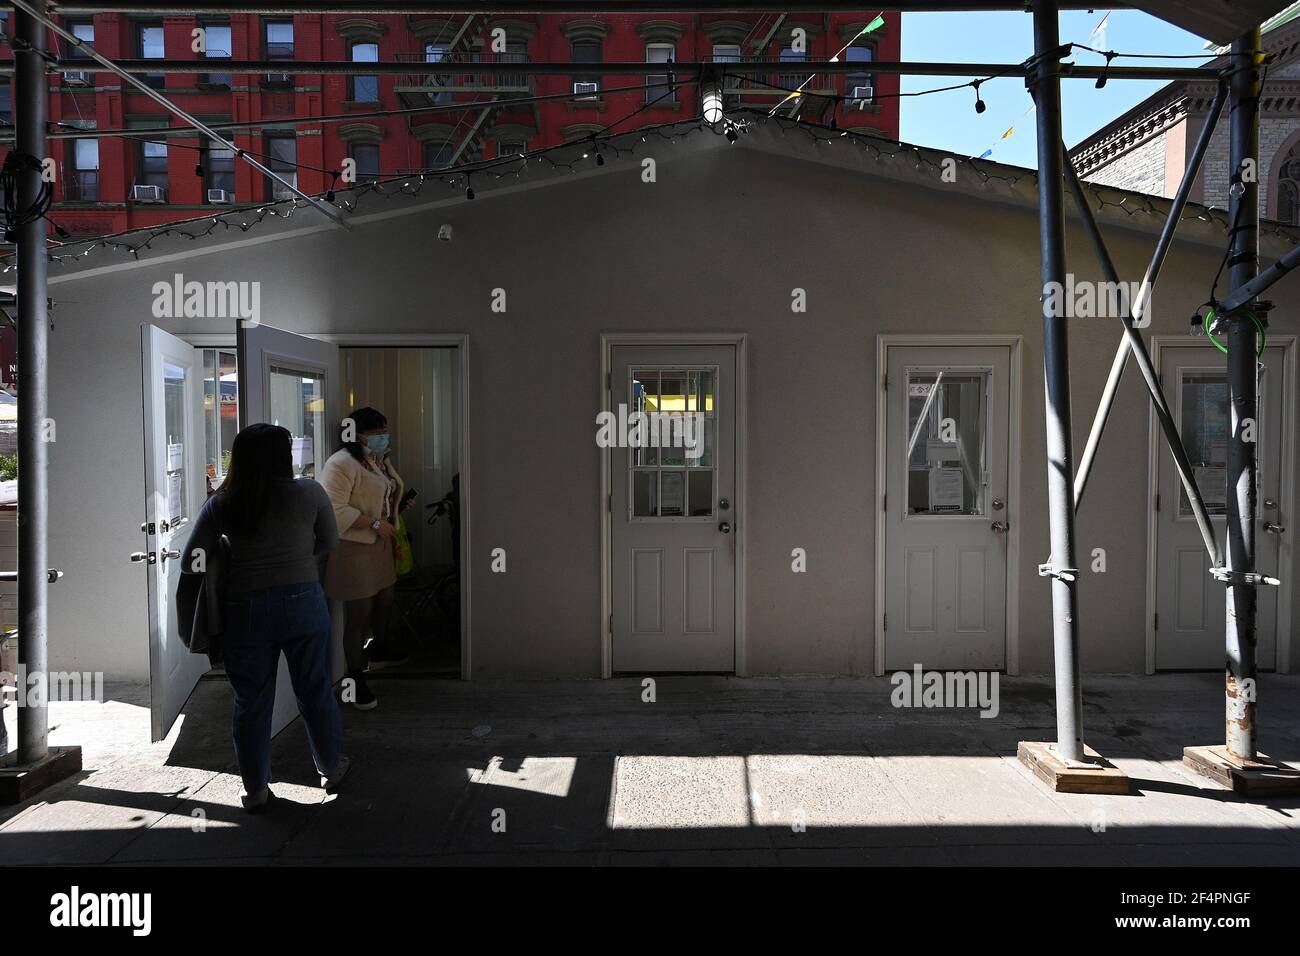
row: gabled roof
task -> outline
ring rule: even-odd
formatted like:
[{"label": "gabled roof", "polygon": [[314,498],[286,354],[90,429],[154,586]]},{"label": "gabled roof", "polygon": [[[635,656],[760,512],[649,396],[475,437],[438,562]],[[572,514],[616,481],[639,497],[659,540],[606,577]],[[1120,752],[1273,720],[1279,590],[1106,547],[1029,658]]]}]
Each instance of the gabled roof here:
[{"label": "gabled roof", "polygon": [[[630,132],[600,142],[604,163],[597,165],[591,143],[571,144],[493,172],[473,172],[474,203],[501,201],[517,194],[580,178],[627,174],[629,167],[652,155],[658,164],[687,161],[704,153],[739,154],[754,150],[800,162],[836,167],[884,185],[934,190],[948,197],[973,199],[1031,210],[1037,209],[1037,177],[1035,171],[868,135],[753,112],[732,114],[741,131],[735,143],[696,119]],[[217,253],[236,246],[279,242],[340,228],[315,210],[288,200],[69,244],[54,250],[49,279],[54,284],[154,263]],[[336,201],[350,208],[346,220],[357,227],[397,217],[461,209],[466,205],[464,173],[455,169],[422,177],[410,176],[338,192]],[[1086,183],[1100,225],[1154,233],[1160,229],[1170,204],[1167,199]],[[1178,238],[1221,248],[1228,226],[1225,210],[1188,204]],[[1266,223],[1261,235],[1261,250],[1276,256],[1300,242],[1300,230]],[[105,238],[122,249],[103,248]],[[1077,214],[1068,201],[1067,214]]]}]

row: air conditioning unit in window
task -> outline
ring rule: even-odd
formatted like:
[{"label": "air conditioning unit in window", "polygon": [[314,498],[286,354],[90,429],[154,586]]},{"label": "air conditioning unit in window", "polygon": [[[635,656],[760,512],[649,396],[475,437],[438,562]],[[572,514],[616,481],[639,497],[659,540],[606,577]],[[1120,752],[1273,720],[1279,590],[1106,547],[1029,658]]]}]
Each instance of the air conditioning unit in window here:
[{"label": "air conditioning unit in window", "polygon": [[599,82],[573,82],[573,93],[577,96],[584,99],[598,99],[599,87]]},{"label": "air conditioning unit in window", "polygon": [[208,204],[232,204],[234,200],[233,194],[223,189],[208,189],[206,192],[206,200]]},{"label": "air conditioning unit in window", "polygon": [[853,86],[852,94],[849,100],[860,107],[870,104],[874,98],[874,89],[872,85]]},{"label": "air conditioning unit in window", "polygon": [[165,191],[162,186],[137,184],[132,186],[131,197],[133,201],[144,203],[162,203],[166,201]]},{"label": "air conditioning unit in window", "polygon": [[67,86],[80,87],[88,87],[92,85],[91,73],[87,71],[69,71],[62,74],[63,84]]}]

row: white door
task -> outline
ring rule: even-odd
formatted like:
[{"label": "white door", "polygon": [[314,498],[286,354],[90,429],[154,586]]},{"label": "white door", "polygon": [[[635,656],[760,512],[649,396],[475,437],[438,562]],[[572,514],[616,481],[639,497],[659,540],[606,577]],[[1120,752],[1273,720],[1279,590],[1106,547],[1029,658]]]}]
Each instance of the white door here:
[{"label": "white door", "polygon": [[610,410],[626,423],[636,414],[668,416],[647,423],[643,434],[650,447],[614,447],[612,454],[612,669],[616,672],[735,672],[735,566],[736,562],[735,441],[735,347],[664,347],[620,347],[613,349]]},{"label": "white door", "polygon": [[[1163,670],[1222,670],[1225,661],[1226,585],[1210,577],[1210,561],[1163,437],[1159,435],[1156,529],[1156,668]],[[1226,444],[1229,433],[1225,356],[1211,344],[1164,347],[1160,352],[1161,380],[1173,407],[1182,439],[1220,544],[1226,549]],[[1259,475],[1256,565],[1261,572],[1277,576],[1283,514],[1280,510],[1283,442],[1296,440],[1283,399],[1284,348],[1268,346],[1259,361],[1257,426]],[[1257,666],[1265,671],[1276,667],[1278,588],[1263,585],[1257,589]]]},{"label": "white door", "polygon": [[131,557],[147,565],[149,614],[151,738],[154,742],[165,738],[198,681],[210,667],[206,655],[190,653],[178,637],[175,597],[181,566],[180,558],[197,514],[205,502],[205,454],[202,425],[203,394],[201,354],[193,346],[157,328],[142,325],[143,403],[145,451],[145,503],[143,529],[146,550]]},{"label": "white door", "polygon": [[885,531],[884,608],[885,666],[893,671],[919,664],[928,669],[1003,669],[1006,664],[1009,386],[1010,354],[1006,347],[922,347],[891,347],[887,350]]},{"label": "white door", "polygon": [[[295,477],[316,478],[333,449],[333,435],[342,415],[337,405],[339,374],[339,354],[337,345],[262,325],[246,326],[241,322],[238,334],[238,391],[241,428],[253,423],[267,422],[287,428],[292,434]],[[273,718],[273,733],[277,733],[295,719],[298,712],[286,664],[281,657]],[[334,679],[341,677],[344,667],[342,651],[342,623],[339,608],[330,608],[334,625]]]}]

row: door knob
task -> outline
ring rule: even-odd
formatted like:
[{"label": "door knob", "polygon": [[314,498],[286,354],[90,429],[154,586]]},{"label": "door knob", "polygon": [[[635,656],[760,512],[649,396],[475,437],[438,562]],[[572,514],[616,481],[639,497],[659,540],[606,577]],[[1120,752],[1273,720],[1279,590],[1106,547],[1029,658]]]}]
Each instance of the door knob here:
[{"label": "door knob", "polygon": [[721,533],[726,534],[730,533],[731,527],[730,523],[724,521],[718,525],[718,529]]},{"label": "door knob", "polygon": [[143,552],[132,552],[130,555],[131,562],[135,563],[146,562],[150,564],[156,563],[156,555],[152,552],[147,553]]},{"label": "door knob", "polygon": [[167,549],[165,548],[161,550],[161,558],[164,563],[169,559],[179,559],[181,556],[181,551],[178,549]]},{"label": "door knob", "polygon": [[1009,524],[1001,521],[996,521],[991,524],[991,529],[996,533],[1001,534],[1007,532],[1009,529]]},{"label": "door knob", "polygon": [[1266,522],[1264,525],[1264,530],[1269,533],[1279,535],[1283,534],[1286,530],[1285,527],[1271,522]]}]

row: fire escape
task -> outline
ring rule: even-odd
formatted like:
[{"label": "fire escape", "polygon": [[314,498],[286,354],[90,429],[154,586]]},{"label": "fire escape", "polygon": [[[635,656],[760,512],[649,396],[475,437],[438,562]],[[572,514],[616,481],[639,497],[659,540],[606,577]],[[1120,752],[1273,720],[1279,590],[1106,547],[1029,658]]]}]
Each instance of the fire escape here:
[{"label": "fire escape", "polygon": [[[484,100],[528,96],[531,82],[526,74],[461,74],[413,73],[399,79],[395,90],[403,106],[410,108],[426,106],[452,107],[463,103],[463,108],[436,115],[455,119],[447,147],[439,158],[440,165],[452,165],[481,149],[487,131],[500,115],[502,109],[477,105]],[[438,39],[426,41],[420,52],[397,55],[412,62],[435,63],[525,62],[527,53],[512,51],[497,54],[480,51],[474,44],[489,20],[485,15],[472,14],[463,18],[445,41]],[[413,117],[407,119],[408,129],[415,130],[418,125]]]},{"label": "fire escape", "polygon": [[[737,92],[743,100],[756,101],[763,106],[776,106],[779,114],[794,117],[805,115],[814,119],[821,119],[833,102],[821,96],[813,97],[803,96],[790,98],[785,89],[801,89],[820,93],[833,91],[833,81],[829,76],[782,73],[778,66],[775,72],[757,77],[771,86],[739,82]],[[775,55],[769,53],[783,26],[788,22],[789,13],[767,13],[759,16],[750,32],[741,43],[741,57],[753,61],[771,60],[775,64],[784,59],[779,46]],[[805,52],[797,58],[803,60],[809,57]]]}]

